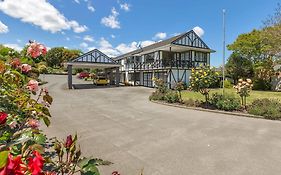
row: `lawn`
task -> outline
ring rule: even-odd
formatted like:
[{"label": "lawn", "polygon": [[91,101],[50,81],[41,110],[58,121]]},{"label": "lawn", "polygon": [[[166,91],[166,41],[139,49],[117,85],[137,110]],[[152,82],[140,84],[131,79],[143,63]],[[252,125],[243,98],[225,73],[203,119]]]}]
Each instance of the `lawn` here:
[{"label": "lawn", "polygon": [[[281,92],[263,91],[252,91],[251,90],[250,95],[247,99],[247,103],[251,103],[256,99],[267,98],[274,99],[279,99],[277,100],[281,101]],[[198,100],[204,100],[204,96],[197,92],[187,91],[183,91],[182,94],[183,100],[191,99]],[[238,97],[239,97],[236,93],[235,89],[225,89],[225,92],[228,94],[232,94]],[[217,92],[218,93],[222,93],[222,89],[211,89],[210,94]]]}]

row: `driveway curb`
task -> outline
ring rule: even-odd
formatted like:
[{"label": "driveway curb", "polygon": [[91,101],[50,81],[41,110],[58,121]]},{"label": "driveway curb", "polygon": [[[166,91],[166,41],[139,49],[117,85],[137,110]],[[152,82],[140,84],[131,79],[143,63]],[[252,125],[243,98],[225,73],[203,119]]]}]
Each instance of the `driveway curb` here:
[{"label": "driveway curb", "polygon": [[175,107],[181,108],[194,110],[208,112],[223,114],[232,115],[241,117],[245,117],[261,119],[269,120],[270,119],[266,119],[262,116],[255,115],[243,113],[233,112],[224,111],[216,110],[206,109],[198,107],[190,107],[182,105],[176,104],[172,104],[164,102],[152,100],[150,100],[151,102],[163,105]]}]

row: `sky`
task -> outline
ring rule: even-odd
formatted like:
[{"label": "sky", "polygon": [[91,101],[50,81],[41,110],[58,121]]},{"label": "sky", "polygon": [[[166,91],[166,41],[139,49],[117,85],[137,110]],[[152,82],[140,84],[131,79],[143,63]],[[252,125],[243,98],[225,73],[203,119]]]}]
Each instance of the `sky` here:
[{"label": "sky", "polygon": [[[186,32],[190,30],[195,30],[201,37],[208,46],[216,52],[211,55],[211,66],[220,66],[222,63],[222,53],[223,47],[222,40],[223,36],[222,21],[222,10],[226,9],[226,44],[230,44],[236,39],[239,34],[249,32],[254,29],[261,29],[263,20],[272,15],[280,0],[0,0],[0,43],[18,50],[22,49],[29,40],[34,40],[43,44],[49,48],[56,47],[65,47],[71,49],[79,49],[85,52],[95,48],[99,49],[106,54],[112,57],[128,52],[135,49],[140,45],[143,47],[158,41],[166,39],[180,33]],[[232,53],[227,50],[226,58]]]}]

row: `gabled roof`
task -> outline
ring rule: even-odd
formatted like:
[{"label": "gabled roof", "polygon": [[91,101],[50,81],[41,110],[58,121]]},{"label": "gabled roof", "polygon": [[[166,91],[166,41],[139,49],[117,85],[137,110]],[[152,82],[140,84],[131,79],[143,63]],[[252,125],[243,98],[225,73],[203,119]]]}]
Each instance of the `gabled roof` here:
[{"label": "gabled roof", "polygon": [[75,63],[93,63],[110,64],[119,64],[116,61],[109,57],[108,56],[97,49],[95,49],[93,50],[88,52],[70,61],[70,62]]},{"label": "gabled roof", "polygon": [[163,47],[161,46],[171,45],[169,44],[178,45],[192,47],[204,49],[211,51],[212,51],[203,41],[193,30],[187,32],[170,38],[159,42],[157,42],[148,46],[138,49],[122,55],[115,57],[114,60],[118,60],[123,58],[126,57],[143,52],[144,52],[158,48]]}]

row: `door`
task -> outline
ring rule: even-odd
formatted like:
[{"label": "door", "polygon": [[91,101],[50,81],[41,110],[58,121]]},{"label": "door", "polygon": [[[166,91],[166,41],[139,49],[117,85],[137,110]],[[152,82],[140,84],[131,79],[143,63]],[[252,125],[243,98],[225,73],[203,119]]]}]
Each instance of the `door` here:
[{"label": "door", "polygon": [[153,77],[153,73],[151,72],[144,72],[143,75],[143,85],[146,87],[153,87],[153,83],[152,79]]}]

